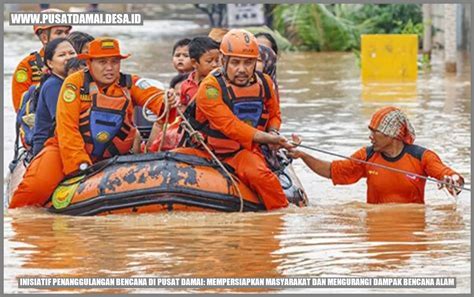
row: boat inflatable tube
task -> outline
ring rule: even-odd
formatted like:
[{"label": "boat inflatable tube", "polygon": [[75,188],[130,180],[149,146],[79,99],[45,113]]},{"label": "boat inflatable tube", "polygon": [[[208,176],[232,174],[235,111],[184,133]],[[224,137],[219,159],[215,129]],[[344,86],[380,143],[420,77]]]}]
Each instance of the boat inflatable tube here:
[{"label": "boat inflatable tube", "polygon": [[[66,178],[57,188],[50,198],[46,205],[50,212],[59,214],[83,216],[125,213],[145,213],[167,211],[206,211],[239,212],[241,204],[241,200],[233,182],[215,162],[198,156],[169,152],[120,156],[99,162],[79,174]],[[284,169],[277,173],[288,198],[291,203],[303,206],[307,205],[307,197],[290,164],[286,163]],[[255,192],[237,178],[233,176],[242,195],[243,201],[243,211],[264,211],[265,207]]]}]

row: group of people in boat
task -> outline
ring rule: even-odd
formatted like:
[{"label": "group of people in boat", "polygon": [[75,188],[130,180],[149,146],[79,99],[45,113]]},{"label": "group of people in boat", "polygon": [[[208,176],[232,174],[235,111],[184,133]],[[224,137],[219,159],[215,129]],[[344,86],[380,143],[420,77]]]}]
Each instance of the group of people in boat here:
[{"label": "group of people in boat", "polygon": [[[96,38],[84,32],[71,32],[71,26],[36,25],[33,30],[42,45],[41,49],[25,57],[16,68],[12,80],[12,101],[16,112],[20,141],[31,157],[25,173],[9,204],[10,208],[44,205],[60,182],[67,176],[83,171],[98,161],[119,155],[167,150],[211,158],[210,152],[204,149],[204,144],[222,162],[232,167],[238,178],[256,192],[268,210],[286,207],[288,202],[278,178],[267,165],[260,145],[267,145],[271,150],[286,149],[291,157],[300,158],[316,173],[331,180],[335,184],[352,184],[363,178],[367,179],[367,203],[424,203],[425,179],[380,168],[377,164],[443,180],[450,193],[457,194],[464,181],[462,176],[445,165],[433,151],[414,144],[415,132],[406,115],[397,107],[385,107],[375,112],[369,125],[371,145],[360,149],[352,155],[353,159],[329,162],[318,159],[297,149],[302,139],[294,134],[291,141],[280,134],[281,120],[280,102],[276,72],[278,49],[275,39],[268,33],[253,34],[243,29],[213,29],[209,35],[179,40],[172,49],[172,63],[178,74],[171,80],[169,89],[163,90],[135,74],[121,73],[121,61],[131,55],[121,53],[119,41],[112,37]],[[148,140],[142,141],[136,126],[134,106],[144,106],[160,118],[154,124]],[[186,119],[199,133],[199,137],[185,137],[180,125]],[[57,8],[46,11],[61,12]],[[361,164],[356,159],[370,162]]]}]

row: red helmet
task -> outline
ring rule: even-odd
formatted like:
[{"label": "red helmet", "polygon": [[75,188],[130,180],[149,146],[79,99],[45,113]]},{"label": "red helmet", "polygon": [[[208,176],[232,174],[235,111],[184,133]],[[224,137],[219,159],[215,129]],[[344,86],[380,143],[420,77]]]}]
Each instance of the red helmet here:
[{"label": "red helmet", "polygon": [[259,49],[257,41],[253,34],[245,30],[241,29],[233,29],[226,33],[223,38],[220,47],[220,51],[223,55],[228,56],[233,56],[247,58],[253,58],[257,59],[259,55]]},{"label": "red helmet", "polygon": [[[33,28],[35,34],[38,34],[39,29],[40,30],[44,30],[49,29],[53,27],[58,27],[61,25],[34,25]],[[49,8],[51,9],[47,9],[40,12],[42,13],[64,13],[64,11],[59,9],[53,8]],[[72,26],[68,25],[63,26],[66,27],[72,28]]]}]

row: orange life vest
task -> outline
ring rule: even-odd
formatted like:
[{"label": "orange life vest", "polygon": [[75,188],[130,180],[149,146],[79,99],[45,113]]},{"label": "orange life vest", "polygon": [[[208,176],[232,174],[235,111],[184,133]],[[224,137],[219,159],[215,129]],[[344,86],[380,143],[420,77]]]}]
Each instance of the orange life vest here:
[{"label": "orange life vest", "polygon": [[132,119],[127,116],[127,109],[132,102],[129,89],[132,87],[132,80],[130,75],[121,74],[119,83],[123,91],[123,96],[113,97],[100,93],[96,83],[93,80],[89,72],[85,72],[84,83],[80,91],[81,99],[90,97],[92,102],[91,107],[80,114],[79,128],[86,145],[85,146],[87,153],[91,156],[98,159],[108,158],[117,155],[127,154],[132,147],[137,130]]},{"label": "orange life vest", "polygon": [[[222,75],[218,70],[211,73],[217,78],[221,91],[223,100],[233,113],[242,121],[262,131],[265,131],[269,117],[268,111],[265,105],[265,101],[271,98],[270,86],[261,72],[256,72],[257,81],[250,86],[240,87],[227,83]],[[208,121],[200,123],[195,120],[195,101],[189,108],[189,114],[190,122],[196,130],[203,132],[206,137],[206,141],[210,148],[218,155],[232,155],[242,149],[240,143],[229,138],[219,131],[211,128]]]}]

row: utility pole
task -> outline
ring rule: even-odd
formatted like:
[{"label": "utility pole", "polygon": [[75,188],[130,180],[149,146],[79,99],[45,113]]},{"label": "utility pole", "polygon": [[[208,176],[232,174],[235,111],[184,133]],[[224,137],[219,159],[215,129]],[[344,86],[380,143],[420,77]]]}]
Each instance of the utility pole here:
[{"label": "utility pole", "polygon": [[432,4],[423,4],[422,6],[423,18],[424,29],[423,44],[423,55],[427,55],[429,59],[431,59],[432,41]]},{"label": "utility pole", "polygon": [[444,4],[444,38],[445,64],[445,68],[446,72],[455,73],[456,71],[456,56],[457,52],[456,27],[456,9],[458,4]]}]

